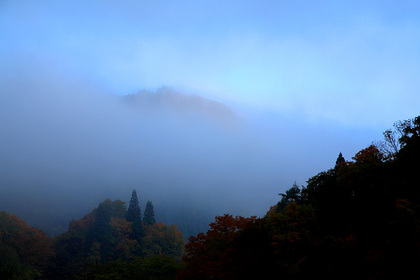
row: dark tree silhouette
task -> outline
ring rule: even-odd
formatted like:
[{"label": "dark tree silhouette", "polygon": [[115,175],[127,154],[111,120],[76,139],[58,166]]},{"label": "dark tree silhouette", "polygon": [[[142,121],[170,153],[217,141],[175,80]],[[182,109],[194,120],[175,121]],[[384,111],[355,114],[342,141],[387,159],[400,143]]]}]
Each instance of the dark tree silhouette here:
[{"label": "dark tree silhouette", "polygon": [[290,202],[294,201],[298,201],[300,198],[300,193],[301,191],[299,187],[296,183],[296,180],[293,185],[290,189],[287,190],[285,194],[281,193],[278,194],[283,198],[278,202],[276,210],[276,212],[282,212],[283,210]]},{"label": "dark tree silhouette", "polygon": [[136,190],[133,190],[129,205],[127,212],[126,220],[130,222],[132,222],[132,231],[131,238],[136,240],[140,243],[141,240],[144,235],[144,231],[142,222],[141,211],[139,204],[137,195]]},{"label": "dark tree silhouette", "polygon": [[96,211],[95,218],[92,228],[90,243],[89,245],[91,246],[95,243],[100,243],[100,253],[102,260],[105,260],[112,255],[112,251],[115,244],[112,231],[111,220],[112,211],[111,200],[108,199],[101,203],[100,203]]},{"label": "dark tree silhouette", "polygon": [[336,163],[335,168],[336,168],[341,164],[345,162],[345,160],[341,152],[340,152],[336,161]]},{"label": "dark tree silhouette", "polygon": [[145,212],[144,211],[144,216],[143,220],[144,224],[151,225],[155,224],[155,217],[153,205],[151,201],[148,201],[146,205]]}]

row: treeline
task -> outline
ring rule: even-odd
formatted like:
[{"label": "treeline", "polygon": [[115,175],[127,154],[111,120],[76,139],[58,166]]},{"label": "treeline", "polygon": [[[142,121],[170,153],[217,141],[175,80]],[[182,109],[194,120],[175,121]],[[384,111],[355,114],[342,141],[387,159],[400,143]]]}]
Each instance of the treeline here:
[{"label": "treeline", "polygon": [[418,274],[418,267],[420,261],[420,116],[414,119],[395,123],[393,128],[384,133],[384,140],[358,152],[350,161],[346,161],[341,153],[337,159],[335,166],[329,170],[318,174],[309,179],[306,187],[300,187],[295,184],[281,196],[279,203],[271,208],[263,218],[244,218],[227,215],[216,218],[209,231],[191,238],[186,246],[185,269],[179,274],[178,279],[317,279],[406,279],[415,278]]},{"label": "treeline", "polygon": [[[118,267],[119,275],[155,275],[173,278],[181,265],[181,259],[184,254],[185,239],[175,225],[169,226],[155,222],[153,203],[148,200],[143,217],[140,209],[137,194],[134,189],[128,209],[123,201],[118,200],[112,201],[108,199],[100,203],[98,207],[81,219],[71,221],[68,231],[54,238],[50,238],[45,234],[35,228],[28,227],[25,222],[5,212],[0,212],[0,279],[103,279],[103,274],[110,272],[106,267]],[[115,268],[110,279],[118,279]]]}]

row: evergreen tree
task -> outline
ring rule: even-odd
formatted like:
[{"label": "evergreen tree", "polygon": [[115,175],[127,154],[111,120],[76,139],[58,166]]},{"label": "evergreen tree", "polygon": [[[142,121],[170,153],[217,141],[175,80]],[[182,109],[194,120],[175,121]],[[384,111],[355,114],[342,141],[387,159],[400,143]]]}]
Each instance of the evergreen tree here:
[{"label": "evergreen tree", "polygon": [[99,204],[98,208],[96,209],[95,218],[92,228],[90,241],[88,246],[92,246],[95,242],[96,243],[100,244],[100,254],[103,259],[107,259],[110,255],[111,257],[114,244],[114,240],[113,236],[112,227],[110,223],[111,221],[111,214],[112,210],[111,205],[111,201],[108,199],[103,202]]},{"label": "evergreen tree", "polygon": [[335,168],[336,168],[341,164],[345,162],[345,160],[341,152],[340,152],[336,161],[336,163]]},{"label": "evergreen tree", "polygon": [[111,208],[112,206],[112,217],[115,218],[126,218],[127,208],[125,204],[127,203],[120,200],[114,200],[116,201],[112,201]]},{"label": "evergreen tree", "polygon": [[301,197],[300,195],[301,191],[295,180],[293,186],[289,189],[287,190],[285,194],[281,193],[278,194],[281,196],[282,196],[281,202],[280,200],[277,205],[276,212],[282,212],[287,205],[291,202],[294,201],[298,201]]},{"label": "evergreen tree", "polygon": [[143,220],[144,224],[151,225],[155,224],[155,218],[153,205],[151,201],[148,201],[145,209],[144,216]]},{"label": "evergreen tree", "polygon": [[131,238],[136,240],[140,243],[141,240],[144,235],[144,233],[140,208],[137,195],[136,190],[133,190],[129,205],[129,207],[127,211],[127,215],[126,217],[127,221],[132,222],[132,233]]}]

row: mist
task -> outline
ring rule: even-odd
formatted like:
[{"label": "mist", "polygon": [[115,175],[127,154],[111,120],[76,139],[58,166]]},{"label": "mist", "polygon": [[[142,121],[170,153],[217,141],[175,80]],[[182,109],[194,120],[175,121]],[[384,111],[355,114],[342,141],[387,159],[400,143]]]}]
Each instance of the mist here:
[{"label": "mist", "polygon": [[14,214],[51,235],[56,235],[66,230],[69,222],[88,213],[106,198],[128,201],[132,190],[137,189],[142,211],[148,199],[154,203],[157,222],[178,225],[186,236],[204,231],[215,215],[229,214],[247,216],[263,216],[268,209],[279,200],[278,193],[290,188],[294,181],[303,186],[310,176],[332,167],[340,150],[348,160],[359,150],[369,145],[379,131],[369,129],[339,128],[336,124],[310,120],[298,115],[294,116],[263,112],[251,107],[235,104],[227,104],[201,96],[188,94],[168,88],[128,93],[113,94],[96,85],[52,71],[10,73],[1,79],[0,112],[0,209]]}]

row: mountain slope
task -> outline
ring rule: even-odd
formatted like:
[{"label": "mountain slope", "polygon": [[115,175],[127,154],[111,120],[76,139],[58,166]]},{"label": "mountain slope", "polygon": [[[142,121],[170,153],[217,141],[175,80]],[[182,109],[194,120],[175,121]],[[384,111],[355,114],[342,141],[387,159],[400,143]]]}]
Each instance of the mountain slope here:
[{"label": "mountain slope", "polygon": [[193,114],[220,122],[227,123],[233,122],[237,117],[235,113],[227,106],[220,102],[215,101],[196,95],[188,95],[165,87],[153,92],[142,90],[137,93],[124,96],[125,101],[137,108],[143,110],[169,110],[178,114]]}]

